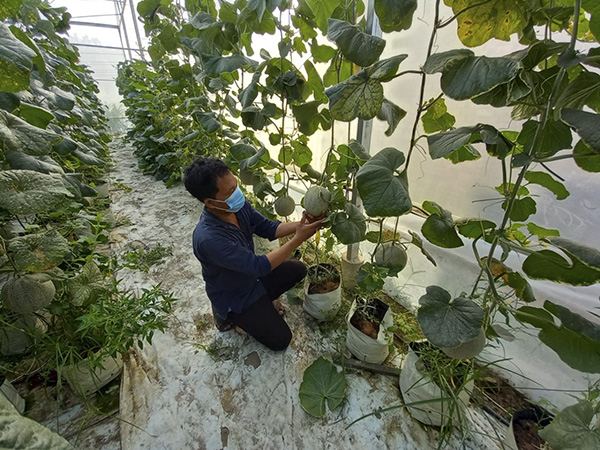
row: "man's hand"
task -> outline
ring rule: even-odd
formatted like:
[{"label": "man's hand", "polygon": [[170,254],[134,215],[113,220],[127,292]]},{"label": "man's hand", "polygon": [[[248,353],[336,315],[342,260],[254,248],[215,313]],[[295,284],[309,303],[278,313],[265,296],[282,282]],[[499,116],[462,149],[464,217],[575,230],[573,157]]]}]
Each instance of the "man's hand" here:
[{"label": "man's hand", "polygon": [[326,215],[326,214],[325,210],[320,216],[314,216],[310,214],[306,211],[303,211],[303,216],[306,217],[306,220],[309,224],[317,221],[321,221],[321,222],[325,219]]},{"label": "man's hand", "polygon": [[[313,217],[315,216],[311,216],[304,210],[302,218],[296,230],[296,238],[302,242],[304,242],[315,234],[317,230],[321,228],[324,220],[325,214],[319,219]],[[309,217],[313,219],[309,222]]]}]

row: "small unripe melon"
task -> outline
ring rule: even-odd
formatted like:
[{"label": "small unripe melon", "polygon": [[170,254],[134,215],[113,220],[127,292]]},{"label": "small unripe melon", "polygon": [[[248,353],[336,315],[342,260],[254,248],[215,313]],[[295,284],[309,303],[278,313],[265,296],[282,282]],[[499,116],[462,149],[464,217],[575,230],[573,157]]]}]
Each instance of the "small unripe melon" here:
[{"label": "small unripe melon", "polygon": [[245,185],[253,185],[254,173],[254,171],[248,170],[241,170],[239,173],[240,181]]},{"label": "small unripe melon", "polygon": [[41,282],[34,278],[25,276],[20,278],[14,278],[6,282],[2,288],[1,297],[7,309],[22,314],[29,314],[45,307],[52,301],[56,292],[54,284],[50,280]]},{"label": "small unripe melon", "polygon": [[304,205],[306,212],[315,217],[319,217],[325,212],[329,209],[329,205],[331,201],[331,193],[326,188],[319,186],[311,186],[308,190],[304,198]]},{"label": "small unripe melon", "polygon": [[442,351],[448,356],[455,359],[469,359],[474,357],[481,353],[487,342],[485,333],[482,327],[480,332],[476,338],[470,341],[464,343],[456,347],[451,347],[441,348]]},{"label": "small unripe melon", "polygon": [[291,196],[288,195],[277,198],[274,203],[275,210],[279,216],[288,216],[292,214],[295,210],[295,202]]},{"label": "small unripe melon", "polygon": [[380,245],[375,253],[374,258],[376,264],[388,268],[392,271],[399,272],[404,269],[407,264],[408,259],[407,254],[403,247],[399,245],[395,245],[391,242]]}]

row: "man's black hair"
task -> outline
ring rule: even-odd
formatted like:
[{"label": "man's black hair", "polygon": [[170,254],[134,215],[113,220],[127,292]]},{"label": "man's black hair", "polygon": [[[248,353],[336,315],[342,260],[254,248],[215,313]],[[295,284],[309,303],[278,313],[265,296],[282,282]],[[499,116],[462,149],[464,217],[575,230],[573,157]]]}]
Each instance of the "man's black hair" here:
[{"label": "man's black hair", "polygon": [[206,199],[214,199],[218,191],[217,180],[231,171],[224,162],[218,159],[212,158],[198,158],[186,169],[184,179],[184,184],[188,192],[202,202]]}]

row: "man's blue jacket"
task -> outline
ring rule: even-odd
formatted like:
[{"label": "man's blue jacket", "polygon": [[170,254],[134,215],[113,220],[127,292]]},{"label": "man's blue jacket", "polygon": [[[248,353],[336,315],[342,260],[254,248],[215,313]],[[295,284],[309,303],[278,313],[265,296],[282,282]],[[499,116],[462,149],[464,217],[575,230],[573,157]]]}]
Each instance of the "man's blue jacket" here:
[{"label": "man's blue jacket", "polygon": [[267,293],[259,279],[271,272],[271,265],[265,255],[256,255],[254,251],[253,234],[274,241],[276,229],[281,222],[268,220],[258,212],[247,202],[236,214],[240,228],[219,218],[205,208],[193,233],[193,251],[202,266],[202,273],[205,281],[207,294],[216,312],[221,318],[226,319],[229,311],[240,313]]}]

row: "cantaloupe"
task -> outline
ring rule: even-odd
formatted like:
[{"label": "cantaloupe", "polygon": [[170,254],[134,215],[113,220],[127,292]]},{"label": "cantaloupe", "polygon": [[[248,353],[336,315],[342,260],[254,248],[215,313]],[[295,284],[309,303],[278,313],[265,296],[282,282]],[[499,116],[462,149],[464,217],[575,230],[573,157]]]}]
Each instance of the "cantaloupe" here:
[{"label": "cantaloupe", "polygon": [[53,282],[49,280],[43,281],[39,281],[39,277],[33,276],[26,276],[18,278],[13,278],[5,283],[2,288],[1,295],[2,300],[7,309],[22,314],[29,314],[45,307],[52,301],[56,292]]},{"label": "cantaloupe", "polygon": [[408,258],[405,249],[400,245],[395,244],[390,241],[379,246],[374,256],[375,263],[378,265],[389,268],[391,272],[399,272],[403,270],[407,264]]},{"label": "cantaloupe", "polygon": [[469,359],[474,357],[481,353],[487,342],[485,333],[482,327],[481,331],[476,338],[470,341],[464,343],[456,347],[451,347],[441,348],[442,351],[448,356],[455,359]]},{"label": "cantaloupe", "polygon": [[291,196],[286,195],[276,199],[274,203],[274,207],[277,214],[281,216],[288,216],[292,214],[295,210],[295,202]]},{"label": "cantaloupe", "polygon": [[304,198],[304,207],[307,213],[315,217],[319,217],[328,210],[331,200],[331,193],[325,188],[321,186],[311,186],[308,190]]}]

